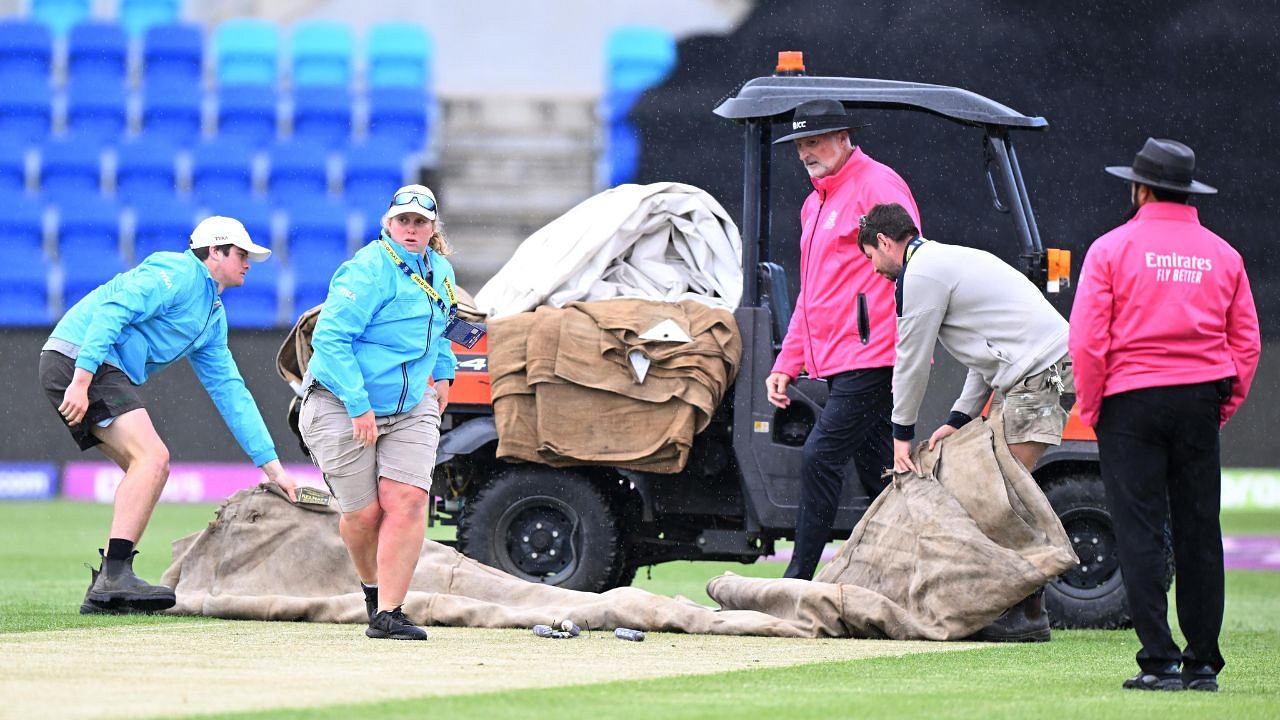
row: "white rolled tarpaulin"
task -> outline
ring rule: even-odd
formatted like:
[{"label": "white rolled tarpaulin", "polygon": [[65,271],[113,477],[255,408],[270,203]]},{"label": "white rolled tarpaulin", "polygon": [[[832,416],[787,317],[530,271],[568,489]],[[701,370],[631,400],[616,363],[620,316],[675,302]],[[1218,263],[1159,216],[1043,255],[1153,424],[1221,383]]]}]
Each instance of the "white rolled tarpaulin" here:
[{"label": "white rolled tarpaulin", "polygon": [[730,310],[736,309],[742,296],[741,240],[737,227],[717,201],[702,189],[681,183],[665,182],[645,185],[624,184],[587,199],[527,238],[492,279],[474,296],[477,308],[492,318],[528,311],[542,305],[561,307],[570,302],[627,297],[674,302],[687,299]]}]

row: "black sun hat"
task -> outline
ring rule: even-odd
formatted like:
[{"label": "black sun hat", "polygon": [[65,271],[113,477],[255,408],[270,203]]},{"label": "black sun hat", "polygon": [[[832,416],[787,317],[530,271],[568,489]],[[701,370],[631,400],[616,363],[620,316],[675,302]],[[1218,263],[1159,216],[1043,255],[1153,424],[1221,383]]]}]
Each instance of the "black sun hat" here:
[{"label": "black sun hat", "polygon": [[796,107],[791,122],[775,124],[775,132],[786,133],[772,142],[778,144],[789,141],[844,129],[852,130],[866,127],[866,124],[855,124],[838,100],[819,99],[805,102]]},{"label": "black sun hat", "polygon": [[1190,194],[1216,194],[1218,189],[1193,179],[1195,164],[1195,155],[1193,150],[1183,143],[1168,139],[1148,138],[1142,149],[1137,153],[1131,167],[1121,166],[1110,166],[1105,168],[1107,173],[1126,180],[1154,187]]}]

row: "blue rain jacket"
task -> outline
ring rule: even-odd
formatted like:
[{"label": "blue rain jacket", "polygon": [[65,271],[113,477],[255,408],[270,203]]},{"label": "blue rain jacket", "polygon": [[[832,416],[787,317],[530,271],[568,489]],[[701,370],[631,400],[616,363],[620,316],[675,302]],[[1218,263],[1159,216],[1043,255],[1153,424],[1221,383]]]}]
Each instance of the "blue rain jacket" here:
[{"label": "blue rain jacket", "polygon": [[153,374],[186,357],[240,446],[257,467],[278,457],[259,410],[243,380],[228,347],[226,314],[215,283],[206,265],[191,252],[155,252],[135,268],[119,274],[76,303],[57,324],[50,336],[79,347],[75,367],[95,373],[104,362],[120,369],[135,385],[142,385]]},{"label": "blue rain jacket", "polygon": [[[377,417],[407,412],[422,400],[429,380],[453,380],[457,361],[449,341],[443,334],[449,317],[422,289],[392,261],[379,241],[373,240],[340,266],[333,278],[311,340],[314,353],[307,372],[343,402],[350,417],[357,417],[372,409]],[[447,305],[449,301],[444,282],[456,283],[453,267],[446,259],[428,248],[425,255],[412,253],[393,241],[384,231],[383,236],[406,265],[428,281]]]}]

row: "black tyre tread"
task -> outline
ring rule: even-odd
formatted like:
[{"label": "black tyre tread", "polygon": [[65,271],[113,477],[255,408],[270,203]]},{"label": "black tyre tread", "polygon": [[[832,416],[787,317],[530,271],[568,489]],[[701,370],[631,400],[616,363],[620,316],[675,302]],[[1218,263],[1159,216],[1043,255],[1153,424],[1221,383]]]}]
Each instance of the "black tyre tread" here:
[{"label": "black tyre tread", "polygon": [[597,484],[577,473],[551,468],[535,467],[505,470],[477,489],[464,505],[459,521],[457,537],[459,551],[478,562],[506,571],[490,541],[493,528],[503,511],[513,502],[535,494],[551,495],[573,505],[584,523],[591,522],[604,541],[585,544],[578,569],[553,584],[568,589],[599,593],[628,583],[634,576],[634,568],[627,577],[627,568],[617,520],[606,497]]},{"label": "black tyre tread", "polygon": [[[1045,601],[1050,613],[1051,625],[1056,628],[1081,628],[1110,629],[1128,627],[1130,623],[1130,612],[1123,584],[1119,582],[1110,592],[1097,598],[1083,599],[1065,593],[1059,587],[1059,581],[1055,579],[1046,586]],[[1110,516],[1105,499],[1105,490],[1100,476],[1086,472],[1072,472],[1054,478],[1042,484],[1045,495],[1059,516],[1072,509],[1086,508],[1097,509]]]}]

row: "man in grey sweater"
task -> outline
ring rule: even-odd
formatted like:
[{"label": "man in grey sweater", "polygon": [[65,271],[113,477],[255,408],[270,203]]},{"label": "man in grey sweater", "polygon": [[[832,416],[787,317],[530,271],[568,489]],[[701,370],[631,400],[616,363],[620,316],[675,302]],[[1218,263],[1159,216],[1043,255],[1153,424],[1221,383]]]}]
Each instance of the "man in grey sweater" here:
[{"label": "man in grey sweater", "polygon": [[1068,323],[1025,276],[989,252],[925,240],[902,205],[878,204],[860,221],[859,245],[878,273],[896,282],[897,328],[896,359],[893,372],[893,425],[895,470],[918,470],[909,458],[918,413],[927,386],[935,340],[969,369],[964,387],[948,418],[929,438],[930,448],[978,415],[994,389],[993,411],[1003,405],[1005,438],[1013,455],[1030,471],[1049,445],[1059,445],[1068,416],[1061,406],[1061,395],[1074,390],[1070,359],[1067,353]]}]

